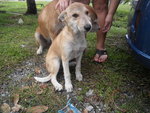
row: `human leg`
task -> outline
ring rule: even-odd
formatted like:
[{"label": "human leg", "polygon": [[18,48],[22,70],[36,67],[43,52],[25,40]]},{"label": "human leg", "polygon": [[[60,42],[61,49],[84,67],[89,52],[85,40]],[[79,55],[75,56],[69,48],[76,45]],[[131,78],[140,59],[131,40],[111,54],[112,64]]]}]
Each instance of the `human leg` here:
[{"label": "human leg", "polygon": [[[98,20],[100,27],[103,28],[104,22],[105,24],[105,19],[107,15],[108,11],[108,0],[93,0],[93,6],[95,10],[96,14],[97,12]],[[97,36],[96,49],[102,51],[102,53],[104,53],[103,50],[105,50],[105,44],[104,46],[106,35],[107,33],[102,32],[102,30],[103,29],[101,29],[97,32]],[[108,56],[107,54],[101,54],[101,55],[97,53],[96,53],[94,57],[94,61],[99,62],[105,62]]]}]

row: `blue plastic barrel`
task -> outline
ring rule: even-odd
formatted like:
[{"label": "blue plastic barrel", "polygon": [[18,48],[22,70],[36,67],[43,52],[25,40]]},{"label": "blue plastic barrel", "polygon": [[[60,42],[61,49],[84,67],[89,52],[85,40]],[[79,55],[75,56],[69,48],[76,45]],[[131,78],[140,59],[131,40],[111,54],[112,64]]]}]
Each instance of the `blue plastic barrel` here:
[{"label": "blue plastic barrel", "polygon": [[128,23],[130,23],[128,29],[128,34],[126,36],[127,41],[129,45],[135,54],[136,57],[138,61],[146,67],[150,69],[150,0],[139,0],[135,9],[134,14],[130,22]]}]

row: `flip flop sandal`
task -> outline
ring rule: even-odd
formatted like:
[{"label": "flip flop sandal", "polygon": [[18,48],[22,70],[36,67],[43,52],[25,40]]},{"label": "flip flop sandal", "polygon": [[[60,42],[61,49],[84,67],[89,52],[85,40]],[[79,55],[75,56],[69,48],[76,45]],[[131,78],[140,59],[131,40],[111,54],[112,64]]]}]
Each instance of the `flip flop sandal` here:
[{"label": "flip flop sandal", "polygon": [[[95,55],[98,54],[99,56],[99,57],[103,55],[107,55],[107,51],[106,50],[102,50],[96,49]],[[94,60],[92,61],[95,63],[101,64],[103,62],[98,62]]]}]

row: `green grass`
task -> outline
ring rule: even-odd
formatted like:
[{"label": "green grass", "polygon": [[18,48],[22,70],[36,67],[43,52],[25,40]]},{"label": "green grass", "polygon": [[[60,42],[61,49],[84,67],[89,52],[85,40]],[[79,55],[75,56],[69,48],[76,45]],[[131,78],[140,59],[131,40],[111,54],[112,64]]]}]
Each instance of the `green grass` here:
[{"label": "green grass", "polygon": [[[115,106],[113,102],[114,99],[115,101],[119,107],[119,108],[127,110],[128,113],[134,113],[138,111],[142,113],[146,112],[144,109],[149,106],[148,102],[144,100],[149,100],[148,91],[143,91],[146,89],[143,87],[148,87],[149,79],[149,71],[140,66],[126,49],[127,48],[121,48],[116,46],[114,47],[111,46],[111,48],[108,48],[109,58],[109,60],[104,64],[100,66],[92,63],[89,59],[93,56],[91,54],[90,57],[88,52],[86,56],[87,58],[83,60],[83,65],[85,64],[87,65],[83,67],[84,78],[87,80],[83,82],[85,83],[80,83],[80,86],[78,83],[77,87],[81,87],[84,89],[88,87],[88,89],[94,89],[95,93],[100,96],[100,97],[103,101],[109,105],[107,113],[108,112],[109,113],[111,109],[115,109],[115,112],[120,113],[121,113]],[[130,94],[134,94],[134,97],[131,99],[127,96],[124,95],[124,93]],[[89,90],[84,91],[83,89],[83,92],[79,92],[83,95],[85,95],[85,92]],[[94,47],[92,48],[90,53],[94,53],[93,52]],[[120,103],[119,100],[124,100],[124,102]],[[114,92],[119,89],[119,92],[115,93]],[[137,89],[138,86],[141,89]],[[122,44],[121,40],[120,43]],[[140,85],[142,84],[143,86]]]},{"label": "green grass", "polygon": [[[34,37],[33,39],[34,32],[36,25],[37,17],[35,16],[16,16],[9,14],[2,13],[1,15],[0,22],[0,42],[1,42],[0,47],[0,53],[1,51],[0,58],[0,70],[5,70],[6,67],[11,67],[20,62],[21,62],[30,56],[33,55],[33,51],[32,51],[35,47]],[[22,18],[24,22],[24,24],[23,25],[19,25],[18,22],[19,18]],[[2,77],[6,78],[2,75],[6,72],[1,71],[1,77]]]},{"label": "green grass", "polygon": [[[20,90],[20,88],[18,89],[13,89],[18,92],[13,93],[15,94],[19,94],[20,96],[20,100],[19,104],[25,106],[23,107],[28,108],[39,105],[44,105],[50,108],[48,109],[47,113],[52,113],[57,110],[62,108],[62,105],[63,107],[66,103],[66,100],[65,95],[64,95],[57,93],[54,92],[53,87],[52,85],[48,85],[48,87],[44,89],[43,90],[42,94],[36,94],[42,89],[37,85],[35,86],[31,85],[33,86],[29,86],[31,87],[23,90]],[[24,113],[23,111],[20,113]],[[12,98],[13,100],[13,97]]]},{"label": "green grass", "polygon": [[[89,33],[87,38],[88,42],[88,47],[82,61],[82,73],[84,76],[84,82],[77,82],[74,78],[74,71],[71,71],[72,75],[72,80],[75,88],[82,88],[82,90],[77,92],[77,97],[79,101],[84,101],[85,97],[85,93],[90,89],[94,89],[94,93],[104,102],[108,105],[107,112],[110,113],[113,108],[116,113],[120,113],[122,112],[115,107],[114,103],[116,103],[119,108],[127,110],[127,113],[135,113],[137,112],[142,113],[146,113],[145,108],[148,108],[149,92],[148,90],[150,77],[150,72],[146,69],[137,63],[130,51],[127,44],[125,39],[125,35],[127,32],[128,14],[130,10],[130,6],[126,4],[124,5],[120,5],[115,15],[113,24],[110,31],[108,33],[106,41],[106,48],[108,52],[109,58],[106,63],[100,64],[95,64],[91,61],[94,55],[95,51],[95,47],[96,37],[95,33]],[[28,58],[32,58],[32,56],[35,56],[36,47],[34,39],[34,32],[37,25],[37,16],[17,16],[10,14],[4,13],[0,13],[0,68],[1,72],[0,75],[1,83],[8,79],[7,76],[11,71],[15,65],[23,61]],[[42,95],[37,95],[36,93],[39,89],[39,85],[31,85],[30,88],[22,91],[18,87],[10,89],[15,93],[18,93],[20,96],[20,104],[27,107],[38,105],[48,105],[49,109],[48,113],[54,113],[63,106],[66,102],[65,96],[61,94],[54,92],[51,84],[49,83],[48,87],[44,89]],[[12,12],[25,13],[26,9],[26,2],[0,2],[0,10],[8,11]],[[24,20],[24,24],[20,26],[17,22],[20,17]],[[25,80],[28,82],[31,82],[32,75],[30,75],[29,79]],[[39,5],[38,7],[39,11],[41,8]],[[134,95],[131,99],[130,95]],[[48,2],[44,2],[45,5]]]},{"label": "green grass", "polygon": [[[5,20],[6,24],[1,24],[0,30],[1,29],[0,39],[2,43],[0,46],[2,52],[1,55],[1,60],[6,57],[6,62],[1,62],[0,66],[2,66],[10,62],[12,57],[14,56],[15,58],[13,58],[12,61],[16,60],[14,59],[17,58],[17,59],[21,58],[18,56],[24,57],[22,56],[27,56],[30,54],[26,50],[29,48],[28,45],[33,39],[33,31],[31,30],[35,29],[36,23],[36,17],[30,16],[26,17],[20,16],[15,16],[8,14],[1,14],[2,18],[4,15],[4,18],[8,18],[8,20]],[[23,25],[19,25],[17,22],[19,18],[22,18],[24,20],[24,24]],[[23,44],[26,47],[22,47]],[[8,57],[9,60],[7,60]]]},{"label": "green grass", "polygon": [[[1,74],[0,79],[6,79],[8,78],[4,77],[14,69],[12,68],[15,64],[20,63],[24,60],[32,56],[35,50],[34,32],[37,25],[37,16],[29,16],[19,15],[15,15],[8,13],[0,13],[0,43],[1,41],[0,48],[0,71],[1,69],[0,76]],[[15,12],[24,14],[26,11],[26,2],[0,2],[0,11]],[[22,25],[18,24],[18,20],[21,18],[24,22],[24,24]],[[45,5],[49,2],[36,2],[38,3],[42,3]],[[42,6],[41,8],[38,4],[37,9],[40,10],[41,10]],[[9,68],[7,71],[6,68]],[[3,81],[0,82],[0,83],[1,84]]]},{"label": "green grass", "polygon": [[[115,15],[113,24],[110,31],[108,32],[106,42],[106,46],[108,53],[109,57],[108,61],[100,66],[96,65],[90,64],[84,68],[86,69],[84,73],[87,73],[87,68],[88,67],[93,67],[88,69],[93,73],[88,72],[89,75],[85,75],[87,76],[90,75],[92,79],[89,79],[85,86],[95,89],[95,91],[100,97],[104,99],[105,103],[109,105],[107,113],[108,112],[109,113],[111,109],[115,109],[115,112],[120,113],[122,112],[116,108],[112,100],[116,100],[115,104],[116,103],[118,104],[119,108],[127,110],[128,113],[133,113],[137,112],[137,111],[142,113],[146,112],[148,112],[144,109],[149,106],[148,102],[144,100],[149,99],[148,92],[149,91],[142,91],[145,89],[139,84],[143,84],[144,87],[149,87],[148,82],[150,79],[149,74],[150,76],[150,72],[139,64],[138,63],[134,58],[133,55],[129,49],[125,39],[125,34],[127,33],[128,15],[130,9],[129,5],[124,4],[126,5],[120,5]],[[83,60],[83,65],[89,63],[91,58],[93,57],[95,48],[95,42],[96,36],[93,34],[89,34],[88,37],[88,44],[89,46],[87,52],[85,56],[88,59]],[[117,100],[125,98],[125,97],[122,93],[124,92],[128,92],[135,94],[135,96],[131,99],[127,98],[127,96],[125,100],[127,101],[121,103]],[[119,90],[119,92],[114,95],[111,94],[117,90]],[[95,86],[91,85],[89,85],[93,83],[91,82],[94,82]],[[141,87],[140,91],[136,88]],[[130,82],[132,85],[127,86]]]},{"label": "green grass", "polygon": [[[0,2],[0,9],[1,11],[14,12],[21,13],[25,13],[25,12],[27,8],[26,2]],[[37,1],[36,4],[43,4],[45,5],[49,2],[45,2]],[[40,10],[41,10],[42,8],[44,8],[39,5],[37,5],[37,9]]]}]

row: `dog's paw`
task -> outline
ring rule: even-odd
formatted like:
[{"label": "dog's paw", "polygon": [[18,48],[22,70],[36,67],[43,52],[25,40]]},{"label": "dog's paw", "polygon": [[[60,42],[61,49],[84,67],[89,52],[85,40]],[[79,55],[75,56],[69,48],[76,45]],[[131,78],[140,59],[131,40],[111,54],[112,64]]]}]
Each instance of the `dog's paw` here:
[{"label": "dog's paw", "polygon": [[72,92],[73,91],[73,87],[72,84],[65,84],[65,88],[67,92]]},{"label": "dog's paw", "polygon": [[83,75],[82,74],[78,74],[77,76],[76,74],[76,80],[81,81],[83,80]]},{"label": "dog's paw", "polygon": [[41,53],[43,52],[42,49],[39,48],[37,51],[37,55],[43,54]]},{"label": "dog's paw", "polygon": [[56,91],[61,91],[63,88],[64,87],[60,84],[58,84],[54,86]]}]

